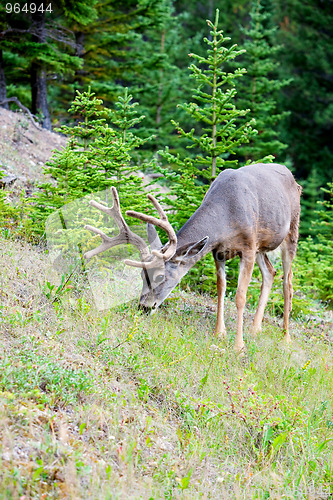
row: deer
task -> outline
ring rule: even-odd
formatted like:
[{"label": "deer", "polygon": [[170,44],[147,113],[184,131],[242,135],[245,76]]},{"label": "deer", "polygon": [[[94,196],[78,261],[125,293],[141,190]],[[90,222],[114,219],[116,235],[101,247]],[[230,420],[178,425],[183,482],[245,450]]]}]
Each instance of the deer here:
[{"label": "deer", "polygon": [[[147,235],[150,247],[150,252],[144,239],[132,232],[123,218],[116,189],[112,187],[113,206],[109,208],[92,200],[91,205],[114,218],[119,229],[119,235],[110,237],[97,228],[88,225],[84,227],[102,238],[102,244],[84,255],[88,259],[118,244],[131,244],[137,247],[140,253],[141,261],[125,260],[126,265],[141,268],[143,284],[138,306],[145,311],[155,311],[165,300],[187,272],[210,251],[214,255],[217,277],[217,313],[215,333],[221,339],[227,336],[224,318],[224,302],[226,291],[226,261],[236,256],[240,257],[238,282],[235,298],[237,313],[237,324],[234,348],[239,353],[245,349],[243,337],[243,319],[247,293],[255,263],[259,266],[262,278],[259,300],[250,331],[253,336],[260,332],[265,309],[276,272],[267,254],[280,247],[283,272],[283,293],[284,297],[283,326],[284,339],[287,343],[291,342],[289,330],[289,318],[292,307],[293,288],[292,283],[292,263],[297,249],[301,188],[288,168],[279,164],[265,164],[259,163],[235,169],[226,169],[219,174],[210,186],[200,206],[176,234],[159,202],[151,193],[147,195],[161,218],[129,210],[125,214],[147,223]],[[155,228],[165,230],[169,241],[163,246]]]}]

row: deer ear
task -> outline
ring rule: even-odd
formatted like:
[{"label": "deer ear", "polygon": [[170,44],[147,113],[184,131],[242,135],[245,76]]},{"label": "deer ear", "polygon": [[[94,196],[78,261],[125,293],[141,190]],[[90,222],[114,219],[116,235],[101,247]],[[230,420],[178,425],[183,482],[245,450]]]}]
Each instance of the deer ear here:
[{"label": "deer ear", "polygon": [[161,242],[157,232],[155,226],[149,223],[147,223],[147,235],[151,250],[157,250],[159,251],[162,247],[163,246]]},{"label": "deer ear", "polygon": [[179,263],[187,261],[192,258],[198,255],[205,247],[208,241],[209,237],[207,236],[196,242],[187,244],[177,249],[175,256],[172,259],[174,262]]}]

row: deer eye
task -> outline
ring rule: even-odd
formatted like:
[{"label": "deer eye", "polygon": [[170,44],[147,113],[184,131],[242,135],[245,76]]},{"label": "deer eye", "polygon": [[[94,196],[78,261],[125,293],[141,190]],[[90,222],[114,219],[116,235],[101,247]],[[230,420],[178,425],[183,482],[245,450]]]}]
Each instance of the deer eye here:
[{"label": "deer eye", "polygon": [[154,282],[156,283],[160,283],[162,282],[164,278],[164,274],[159,274],[155,277],[154,278]]}]

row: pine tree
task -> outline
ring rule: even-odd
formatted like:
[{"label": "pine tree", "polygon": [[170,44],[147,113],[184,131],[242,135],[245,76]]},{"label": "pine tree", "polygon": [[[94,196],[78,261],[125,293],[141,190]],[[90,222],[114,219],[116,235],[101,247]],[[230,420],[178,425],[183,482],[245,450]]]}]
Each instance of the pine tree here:
[{"label": "pine tree", "polygon": [[[236,80],[242,77],[245,73],[245,69],[237,69],[233,71],[226,71],[226,65],[242,54],[244,50],[237,50],[236,45],[229,45],[230,38],[224,36],[222,31],[218,29],[219,12],[217,9],[214,23],[207,21],[210,31],[210,38],[204,38],[207,48],[206,54],[202,56],[191,53],[190,57],[199,63],[190,65],[191,75],[197,85],[193,95],[193,102],[186,103],[180,106],[198,125],[189,131],[185,131],[177,122],[173,122],[180,137],[187,142],[187,148],[195,153],[184,157],[180,154],[174,155],[167,149],[159,154],[171,164],[172,170],[162,169],[166,178],[170,181],[170,194],[167,198],[167,204],[173,209],[170,218],[177,230],[182,226],[199,206],[209,185],[216,177],[220,171],[228,167],[237,168],[238,159],[232,159],[236,154],[240,145],[250,140],[257,133],[252,127],[253,120],[247,121],[246,116],[249,110],[238,109],[235,104],[236,91],[235,86]],[[194,266],[184,281],[194,286],[199,286],[201,290],[211,290],[215,279],[215,268],[211,254]]]},{"label": "pine tree", "polygon": [[84,63],[82,70],[77,76],[76,86],[86,87],[90,85],[93,90],[108,103],[115,101],[122,87],[131,86],[134,75],[141,70],[140,63],[136,56],[136,43],[141,40],[143,35],[149,27],[157,23],[160,14],[158,5],[165,0],[125,0],[121,2],[113,0],[107,2],[97,2],[96,7],[97,17],[86,25],[82,20],[78,20],[70,25],[76,39],[76,49]]},{"label": "pine tree", "polygon": [[[64,106],[72,100],[76,90],[82,91],[89,86],[109,106],[113,106],[124,87],[129,87],[134,94],[141,100],[144,93],[149,100],[149,85],[144,81],[149,67],[153,73],[160,62],[154,51],[150,58],[146,55],[150,53],[150,43],[147,39],[147,31],[160,23],[160,18],[164,16],[163,6],[166,0],[126,0],[122,2],[112,1],[102,1],[72,0],[68,2],[60,0],[57,10],[61,24],[69,31],[70,43],[65,47],[65,52],[79,58],[81,65],[74,66],[72,73],[59,81],[60,85],[56,84],[52,89],[52,100],[55,104],[57,114],[61,120],[66,119],[63,112]],[[147,131],[147,135],[152,134],[152,129]],[[148,123],[143,128],[151,128]],[[143,114],[148,114],[146,108]]]},{"label": "pine tree", "polygon": [[306,180],[301,182],[303,189],[301,200],[301,205],[302,209],[301,213],[300,234],[301,236],[306,237],[309,235],[315,236],[315,223],[318,218],[317,203],[318,201],[322,201],[323,197],[323,192],[321,189],[322,178],[318,173],[317,168],[314,168]]},{"label": "pine tree", "polygon": [[194,151],[194,155],[183,158],[179,155],[174,155],[167,149],[160,153],[172,166],[174,172],[165,172],[165,176],[171,180],[170,186],[172,195],[176,195],[177,201],[169,201],[178,208],[176,203],[180,203],[186,207],[176,218],[178,223],[182,224],[200,205],[207,187],[198,183],[199,176],[207,182],[212,182],[220,171],[228,167],[237,167],[237,159],[232,160],[230,156],[235,155],[238,147],[252,138],[256,131],[251,128],[252,121],[246,121],[245,117],[249,110],[237,109],[234,103],[236,94],[235,81],[244,75],[246,69],[238,69],[229,72],[225,71],[225,65],[243,52],[236,49],[236,45],[227,46],[230,38],[224,36],[222,31],[218,29],[219,12],[217,9],[215,23],[207,21],[210,31],[210,38],[203,39],[207,45],[207,53],[204,57],[191,53],[190,57],[198,61],[199,65],[191,64],[190,68],[192,77],[196,82],[197,86],[193,95],[194,102],[186,103],[180,106],[188,115],[202,127],[198,135],[196,127],[187,132],[177,122],[173,122],[179,135],[188,142],[186,147]]},{"label": "pine tree", "polygon": [[[30,38],[27,32],[29,25],[28,21],[23,14],[6,14],[6,5],[2,3],[0,6],[0,51],[2,55],[1,66],[1,80],[2,84],[1,87],[2,100],[15,96],[24,104],[29,108],[31,101],[30,85],[29,76],[29,62],[27,58],[23,53],[21,49],[23,36]],[[9,109],[8,103],[2,105]]]},{"label": "pine tree", "polygon": [[333,182],[329,182],[322,190],[326,198],[318,202],[317,206],[321,207],[317,212],[317,217],[313,224],[313,232],[314,236],[310,236],[299,244],[299,250],[297,260],[297,271],[300,282],[304,289],[311,293],[316,297],[326,302],[331,309],[333,306]]},{"label": "pine tree", "polygon": [[[71,45],[67,34],[61,24],[54,28],[54,16],[59,13],[55,11],[55,6],[52,2],[47,5],[41,0],[31,5],[21,2],[19,12],[12,11],[5,19],[0,46],[3,50],[3,58],[8,68],[8,82],[12,84],[8,95],[16,95],[26,106],[31,108],[33,114],[39,114],[43,128],[51,129],[51,119],[49,107],[49,89],[48,80],[52,77],[52,82],[67,73],[74,71],[80,66],[81,62],[67,47]],[[27,11],[22,10],[25,6]],[[29,86],[31,92],[29,97]]]},{"label": "pine tree", "polygon": [[154,152],[168,145],[173,150],[176,146],[176,138],[173,134],[174,127],[171,122],[172,118],[178,120],[185,118],[183,111],[177,107],[178,102],[190,97],[190,79],[183,67],[184,54],[187,49],[186,43],[183,39],[181,29],[182,16],[175,18],[172,0],[160,0],[159,16],[156,21],[135,44],[135,56],[141,68],[134,76],[131,86],[133,92],[140,99],[140,109],[146,117],[145,125],[150,133],[155,135],[153,141],[148,145],[149,149],[153,147]]},{"label": "pine tree", "polygon": [[[117,111],[110,112],[102,107],[102,101],[90,90],[81,94],[78,90],[69,112],[75,116],[78,121],[74,126],[66,125],[61,128],[61,132],[69,138],[66,146],[55,153],[47,164],[45,174],[52,177],[57,183],[46,182],[40,185],[41,190],[34,200],[33,216],[38,225],[37,230],[43,231],[42,223],[55,210],[61,208],[64,204],[85,196],[91,193],[103,191],[112,186],[116,187],[122,202],[123,211],[130,208],[135,210],[147,207],[147,201],[143,191],[142,177],[138,173],[140,165],[131,163],[131,156],[134,150],[142,145],[145,141],[135,136],[134,127],[144,118],[136,116],[135,109],[135,103],[131,103],[132,97],[125,90],[125,97],[119,99]],[[105,203],[109,202],[107,190],[105,192]],[[111,118],[112,122],[110,126],[107,122]]]},{"label": "pine tree", "polygon": [[[218,0],[208,0],[206,3],[201,0],[193,0],[189,3],[188,0],[175,0],[174,5],[177,17],[184,15],[182,26],[183,40],[190,40],[193,51],[203,56],[204,52],[201,42],[206,32],[206,19],[213,19],[216,8],[221,8],[221,2]],[[223,0],[223,27],[225,32],[232,35],[233,40],[241,40],[240,25],[244,24],[248,15],[248,0]]]},{"label": "pine tree", "polygon": [[321,179],[322,186],[333,178],[333,154],[332,150],[333,122],[333,85],[331,76],[332,72],[333,34],[332,30],[333,22],[333,11],[331,1],[324,0],[319,4],[314,0],[305,2],[297,0],[283,4],[279,1],[273,0],[276,18],[281,28],[277,34],[279,40],[285,47],[280,56],[282,69],[285,77],[293,79],[292,83],[282,94],[280,104],[282,110],[291,111],[282,129],[281,140],[289,145],[288,152],[294,166],[298,178],[306,179],[314,167]]},{"label": "pine tree", "polygon": [[71,101],[76,89],[82,90],[85,86],[84,78],[87,72],[84,67],[85,45],[85,35],[87,31],[94,29],[98,16],[98,6],[100,7],[98,0],[59,0],[58,5],[58,13],[62,23],[72,35],[71,43],[74,48],[74,55],[80,59],[81,65],[75,69],[73,77],[66,82],[62,82],[62,100],[64,97],[64,91],[66,97]]},{"label": "pine tree", "polygon": [[250,109],[250,116],[254,118],[258,134],[247,144],[237,150],[246,160],[259,161],[270,161],[275,158],[279,158],[287,146],[279,140],[279,131],[278,126],[289,112],[279,112],[277,102],[279,91],[290,83],[291,79],[279,79],[277,72],[279,65],[278,56],[281,52],[282,47],[275,44],[277,26],[269,27],[271,16],[268,12],[264,10],[260,0],[254,0],[250,13],[250,20],[248,28],[244,30],[245,40],[243,47],[245,51],[242,58],[242,64],[246,67],[247,75],[237,83],[237,102],[240,107]]}]

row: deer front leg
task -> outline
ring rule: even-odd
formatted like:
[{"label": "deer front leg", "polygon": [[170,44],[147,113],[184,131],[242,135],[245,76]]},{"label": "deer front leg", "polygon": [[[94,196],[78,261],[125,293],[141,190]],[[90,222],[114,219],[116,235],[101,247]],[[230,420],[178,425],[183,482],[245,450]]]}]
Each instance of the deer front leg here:
[{"label": "deer front leg", "polygon": [[269,259],[267,255],[263,253],[259,253],[256,257],[256,261],[260,269],[262,276],[262,283],[258,306],[256,311],[251,329],[251,333],[255,334],[261,330],[261,325],[265,309],[276,272]]},{"label": "deer front leg", "polygon": [[240,265],[238,283],[236,295],[235,299],[237,310],[237,329],[235,343],[235,349],[238,353],[243,350],[245,346],[243,339],[243,314],[246,302],[246,298],[247,290],[249,285],[253,270],[255,259],[255,254],[248,254],[242,256],[240,260]]},{"label": "deer front leg", "polygon": [[224,320],[224,301],[226,289],[226,280],[225,265],[225,261],[219,261],[214,257],[215,261],[217,276],[217,293],[218,297],[217,310],[217,319],[215,331],[216,336],[226,338],[226,332]]}]

